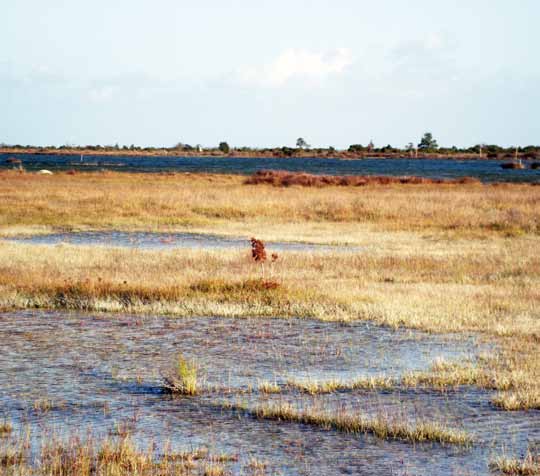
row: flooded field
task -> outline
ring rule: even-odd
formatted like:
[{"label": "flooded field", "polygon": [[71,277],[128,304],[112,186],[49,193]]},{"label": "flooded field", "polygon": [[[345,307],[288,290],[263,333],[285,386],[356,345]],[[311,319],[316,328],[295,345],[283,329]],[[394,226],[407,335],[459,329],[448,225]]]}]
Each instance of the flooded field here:
[{"label": "flooded field", "polygon": [[[250,247],[250,240],[245,238],[193,233],[164,233],[142,232],[98,231],[89,231],[87,232],[66,232],[32,236],[10,237],[9,241],[37,244],[61,244],[110,246],[149,249],[188,248],[221,249],[245,249]],[[271,251],[359,251],[359,247],[346,247],[288,242],[265,242],[266,246]]]},{"label": "flooded field", "polygon": [[[362,322],[347,324],[302,320],[191,318],[178,319],[117,315],[51,313],[27,311],[0,314],[0,417],[12,420],[15,433],[29,425],[35,442],[47,430],[64,437],[75,432],[106,435],[128,426],[135,442],[143,447],[153,441],[158,447],[169,441],[177,451],[205,447],[214,452],[236,455],[229,468],[232,474],[245,474],[242,469],[250,458],[268,462],[264,474],[324,474],[475,475],[490,474],[488,460],[503,449],[511,455],[521,455],[530,444],[540,441],[540,411],[518,412],[498,411],[490,402],[490,392],[467,387],[440,392],[424,389],[353,390],[311,396],[286,386],[290,379],[340,380],[383,375],[397,377],[411,371],[428,369],[435,359],[462,360],[487,350],[471,337],[437,336],[412,331],[389,329]],[[463,447],[433,443],[389,441],[364,433],[355,434],[304,424],[255,418],[251,409],[266,404],[290,403],[295,409],[321,409],[329,413],[379,415],[411,422],[429,420],[471,433],[474,445]],[[171,396],[163,391],[163,377],[180,354],[197,362],[202,381],[202,393],[194,397]],[[262,381],[274,383],[283,391],[270,395],[259,390]]]}]

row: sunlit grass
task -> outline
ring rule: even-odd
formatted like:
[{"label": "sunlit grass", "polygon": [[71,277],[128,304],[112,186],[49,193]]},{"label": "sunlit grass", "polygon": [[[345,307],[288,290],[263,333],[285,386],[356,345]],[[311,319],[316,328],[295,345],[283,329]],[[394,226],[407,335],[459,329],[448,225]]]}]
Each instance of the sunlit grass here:
[{"label": "sunlit grass", "polygon": [[540,475],[540,454],[535,454],[529,449],[522,459],[517,458],[513,458],[505,456],[500,456],[496,458],[490,463],[490,467],[494,470],[507,475],[520,476],[535,476]]},{"label": "sunlit grass", "polygon": [[164,388],[171,393],[192,396],[197,395],[199,392],[198,364],[193,360],[188,360],[180,353],[177,358],[176,365],[174,371],[169,374],[164,376]]},{"label": "sunlit grass", "polygon": [[364,377],[348,380],[340,380],[336,379],[326,380],[302,379],[303,380],[291,379],[288,380],[287,385],[291,388],[313,395],[318,394],[331,393],[348,390],[365,389],[386,389],[395,387],[398,383],[396,380],[385,376],[380,376],[376,377]]},{"label": "sunlit grass", "polygon": [[5,420],[0,421],[0,437],[2,437],[8,435],[13,431],[13,427],[12,423],[8,420],[4,419]]},{"label": "sunlit grass", "polygon": [[263,380],[258,382],[257,389],[260,393],[267,394],[274,394],[281,393],[282,391],[282,387],[280,386],[275,382],[271,382],[266,380]]},{"label": "sunlit grass", "polygon": [[383,440],[401,440],[413,443],[430,441],[445,444],[468,446],[473,443],[473,438],[464,431],[450,428],[438,422],[420,421],[413,423],[406,422],[383,415],[372,417],[340,411],[331,412],[318,409],[299,409],[288,403],[280,402],[276,403],[261,404],[253,408],[249,408],[244,405],[224,404],[225,407],[245,412],[257,418],[304,424],[347,433],[364,433],[371,434]]},{"label": "sunlit grass", "polygon": [[158,456],[150,447],[146,450],[140,450],[129,437],[97,440],[90,438],[84,439],[73,437],[66,442],[55,438],[42,438],[41,448],[38,454],[32,454],[27,440],[22,439],[0,449],[0,474],[18,475],[79,476],[134,476],[221,476],[229,473],[226,464],[237,461],[237,457],[230,455],[211,455],[206,448],[196,449],[190,452],[174,453],[166,445]]},{"label": "sunlit grass", "polygon": [[[311,189],[296,187],[277,189],[268,185],[243,185],[244,177],[228,175],[184,174],[83,173],[74,175],[59,173],[49,177],[3,171],[0,176],[0,231],[8,234],[13,227],[30,231],[51,228],[146,229],[193,230],[209,232],[305,241],[345,241],[364,244],[361,234],[371,226],[371,231],[428,231],[459,236],[517,236],[525,234],[538,234],[540,219],[537,204],[540,197],[540,189],[526,185],[479,186],[475,185],[399,185],[356,187],[334,187]],[[253,199],[264,195],[264,200]]]}]

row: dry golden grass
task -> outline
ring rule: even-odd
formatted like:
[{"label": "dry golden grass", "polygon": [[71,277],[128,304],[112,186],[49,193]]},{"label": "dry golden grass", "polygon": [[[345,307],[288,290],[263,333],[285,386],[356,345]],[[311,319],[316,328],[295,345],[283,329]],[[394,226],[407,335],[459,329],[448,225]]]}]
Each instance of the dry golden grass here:
[{"label": "dry golden grass", "polygon": [[535,476],[540,475],[540,454],[536,453],[536,454],[529,450],[522,459],[512,458],[503,456],[495,458],[490,465],[491,468],[503,474],[517,476]]},{"label": "dry golden grass", "polygon": [[237,457],[226,455],[211,455],[205,447],[189,452],[173,453],[166,445],[158,458],[151,448],[143,452],[134,445],[128,436],[114,440],[108,439],[97,441],[91,438],[85,439],[73,437],[66,442],[54,438],[42,438],[42,446],[38,455],[31,454],[28,436],[24,436],[0,448],[0,474],[26,476],[36,475],[61,476],[134,476],[221,476],[230,473],[225,463],[237,461]]},{"label": "dry golden grass", "polygon": [[13,430],[13,426],[10,421],[4,419],[3,421],[0,421],[0,437],[3,437],[7,435],[11,434],[12,430]]},{"label": "dry golden grass", "polygon": [[368,377],[356,379],[348,381],[340,380],[330,380],[322,381],[309,379],[297,380],[292,379],[287,382],[288,386],[308,394],[313,395],[327,393],[332,393],[345,390],[368,389],[378,389],[391,388],[398,385],[400,381],[384,376],[378,377]]},{"label": "dry golden grass", "polygon": [[302,187],[278,188],[262,185],[243,185],[244,178],[240,176],[193,174],[161,174],[89,173],[70,175],[63,173],[46,176],[5,171],[0,173],[0,233],[7,234],[17,231],[37,232],[57,228],[188,230],[300,241],[366,243],[365,233],[373,233],[368,237],[376,239],[381,232],[396,231],[404,232],[417,231],[436,232],[445,236],[483,237],[497,235],[539,234],[540,229],[540,212],[537,204],[540,198],[540,188],[527,185],[482,186],[478,185],[400,185],[307,189]]}]

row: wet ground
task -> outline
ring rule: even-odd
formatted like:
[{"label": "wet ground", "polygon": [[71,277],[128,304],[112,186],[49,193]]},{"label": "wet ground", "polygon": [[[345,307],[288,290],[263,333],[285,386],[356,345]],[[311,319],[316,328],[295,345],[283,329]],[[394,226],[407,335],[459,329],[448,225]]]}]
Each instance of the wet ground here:
[{"label": "wet ground", "polygon": [[[113,315],[20,312],[0,314],[0,415],[11,419],[18,430],[28,424],[37,435],[44,427],[62,435],[86,430],[104,436],[119,423],[128,422],[135,441],[145,447],[152,440],[160,445],[169,440],[176,451],[205,446],[214,451],[239,455],[239,461],[231,466],[235,475],[251,456],[269,462],[267,474],[472,475],[489,474],[488,460],[503,447],[510,454],[518,454],[540,439],[540,412],[503,412],[490,405],[491,393],[471,387],[442,393],[426,390],[351,391],[313,397],[288,390],[276,396],[242,392],[264,380],[283,384],[288,378],[341,379],[374,375],[400,376],[406,371],[427,369],[438,356],[450,360],[474,356],[480,350],[475,340],[383,328],[367,323],[343,324],[303,320],[134,317]],[[221,407],[226,401],[253,406],[270,401],[287,401],[303,408],[316,407],[331,411],[383,414],[405,420],[430,419],[473,433],[477,443],[471,448],[383,441],[368,435],[349,434],[292,423],[265,421]],[[198,362],[203,384],[215,389],[200,396],[173,398],[161,391],[162,374],[168,371],[179,353]]]},{"label": "wet ground", "polygon": [[[126,247],[146,249],[195,248],[214,249],[245,249],[251,247],[249,239],[245,238],[193,233],[165,233],[143,232],[97,231],[90,231],[86,232],[68,232],[29,236],[10,237],[9,241],[38,244],[57,244],[92,245]],[[358,251],[359,247],[335,246],[288,242],[265,242],[266,247],[271,251],[338,251],[351,252]]]}]

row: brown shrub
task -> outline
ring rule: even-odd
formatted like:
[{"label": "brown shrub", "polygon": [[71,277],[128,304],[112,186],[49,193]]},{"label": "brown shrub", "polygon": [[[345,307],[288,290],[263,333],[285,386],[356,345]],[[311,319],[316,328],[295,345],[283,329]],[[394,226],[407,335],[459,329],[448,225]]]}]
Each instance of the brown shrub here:
[{"label": "brown shrub", "polygon": [[263,170],[257,172],[247,179],[244,183],[253,185],[262,184],[269,184],[275,186],[289,187],[295,185],[307,187],[342,186],[386,185],[395,184],[480,184],[480,180],[470,177],[466,177],[455,179],[435,179],[413,176],[348,176],[316,175],[303,172],[291,172],[276,170]]},{"label": "brown shrub", "polygon": [[264,243],[262,241],[255,238],[251,238],[251,242],[252,258],[257,262],[265,262],[267,257]]}]

